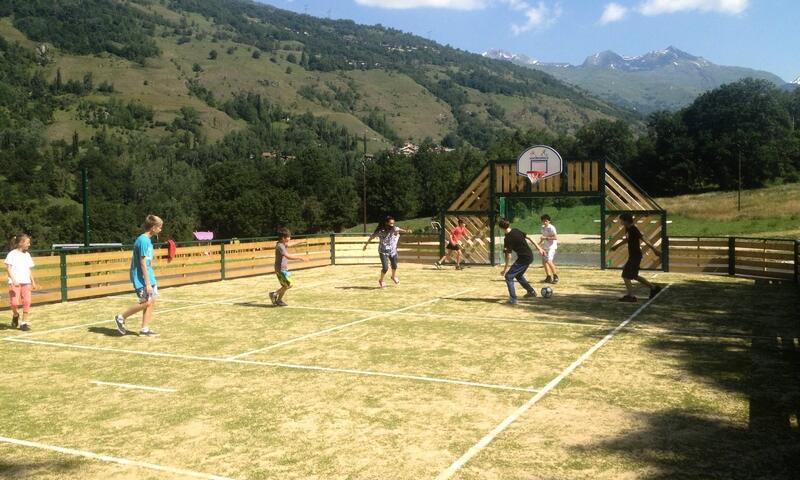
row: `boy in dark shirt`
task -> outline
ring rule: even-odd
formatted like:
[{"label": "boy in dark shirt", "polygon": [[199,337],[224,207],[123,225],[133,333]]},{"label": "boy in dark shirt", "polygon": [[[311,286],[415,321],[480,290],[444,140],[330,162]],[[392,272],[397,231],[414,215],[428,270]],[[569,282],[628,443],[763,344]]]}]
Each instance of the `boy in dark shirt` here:
[{"label": "boy in dark shirt", "polygon": [[650,298],[653,298],[662,288],[655,285],[639,275],[640,264],[642,259],[642,254],[640,242],[644,242],[659,258],[661,254],[648,239],[644,237],[635,225],[632,214],[628,213],[622,213],[620,218],[626,230],[625,236],[617,243],[611,247],[611,251],[617,250],[623,243],[627,243],[629,258],[623,268],[622,277],[625,283],[627,292],[625,296],[621,297],[618,301],[627,302],[636,302],[637,298],[633,294],[633,289],[632,280],[636,280],[650,289]]},{"label": "boy in dark shirt", "polygon": [[[509,220],[504,218],[499,221],[499,226],[505,233],[504,243],[505,261],[505,265],[501,273],[505,278],[509,294],[508,304],[512,305],[516,304],[517,298],[515,290],[514,282],[515,278],[526,291],[525,298],[536,297],[536,293],[534,289],[526,279],[524,274],[533,260],[533,255],[532,251],[528,245],[528,240],[526,234],[520,230],[511,228]],[[517,253],[517,259],[513,265],[509,266],[512,252]],[[539,246],[534,243],[541,256],[544,252]]]}]

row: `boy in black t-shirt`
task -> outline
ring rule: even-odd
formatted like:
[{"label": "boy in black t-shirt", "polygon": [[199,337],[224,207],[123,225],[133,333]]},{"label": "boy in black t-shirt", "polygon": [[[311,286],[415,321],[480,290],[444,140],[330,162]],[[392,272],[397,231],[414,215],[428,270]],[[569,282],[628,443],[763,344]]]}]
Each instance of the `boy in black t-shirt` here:
[{"label": "boy in black t-shirt", "polygon": [[[505,278],[509,294],[508,304],[512,305],[516,304],[517,299],[515,289],[514,282],[515,278],[526,291],[525,298],[536,297],[536,293],[534,289],[526,279],[524,274],[533,260],[533,255],[532,251],[528,245],[528,240],[526,234],[520,230],[511,228],[509,220],[504,218],[499,221],[498,225],[505,233],[504,245],[505,259],[505,265],[501,273]],[[517,259],[513,265],[509,266],[512,252],[517,253]],[[534,243],[541,256],[544,252],[539,246]]]},{"label": "boy in black t-shirt", "polygon": [[627,292],[625,296],[621,297],[618,301],[627,302],[636,302],[637,298],[633,294],[632,280],[636,280],[650,289],[650,298],[653,298],[662,288],[655,285],[639,275],[640,264],[642,259],[642,254],[640,242],[643,242],[653,251],[655,255],[660,257],[661,253],[653,245],[647,238],[645,238],[634,224],[634,220],[632,214],[628,213],[622,213],[620,218],[626,230],[625,236],[617,243],[611,247],[611,251],[617,250],[623,243],[627,243],[629,258],[623,268],[622,277],[625,283]]}]

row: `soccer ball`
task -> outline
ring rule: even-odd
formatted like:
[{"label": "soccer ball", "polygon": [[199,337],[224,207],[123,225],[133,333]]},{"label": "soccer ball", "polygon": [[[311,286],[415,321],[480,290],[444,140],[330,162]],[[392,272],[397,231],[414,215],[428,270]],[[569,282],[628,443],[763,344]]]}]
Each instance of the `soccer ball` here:
[{"label": "soccer ball", "polygon": [[544,298],[548,298],[552,297],[553,293],[554,293],[552,288],[550,287],[543,287],[541,290],[541,296]]}]

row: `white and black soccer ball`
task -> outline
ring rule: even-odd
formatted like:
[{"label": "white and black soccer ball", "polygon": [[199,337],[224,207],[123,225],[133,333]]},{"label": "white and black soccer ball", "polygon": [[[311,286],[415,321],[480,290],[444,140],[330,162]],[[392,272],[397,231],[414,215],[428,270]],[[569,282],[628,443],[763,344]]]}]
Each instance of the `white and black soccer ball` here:
[{"label": "white and black soccer ball", "polygon": [[541,296],[544,298],[548,298],[552,297],[554,292],[552,288],[550,287],[543,287],[541,290]]}]

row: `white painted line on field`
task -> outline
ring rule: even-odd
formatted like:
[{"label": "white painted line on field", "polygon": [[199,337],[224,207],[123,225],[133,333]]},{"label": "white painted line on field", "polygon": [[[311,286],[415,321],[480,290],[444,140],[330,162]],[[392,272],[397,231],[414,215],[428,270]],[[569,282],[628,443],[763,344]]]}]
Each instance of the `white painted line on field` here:
[{"label": "white painted line on field", "polygon": [[645,303],[626,319],[584,353],[524,404],[518,408],[492,430],[481,439],[459,458],[437,476],[435,480],[445,480],[451,478],[459,469],[484,448],[498,435],[548,393],[585,361],[623,329],[647,307],[671,286],[671,284],[666,286],[654,297]]},{"label": "white painted line on field", "polygon": [[130,384],[107,382],[96,380],[90,380],[89,383],[97,385],[106,386],[113,386],[122,388],[127,389],[136,389],[159,392],[172,393],[176,392],[176,389],[157,387]]},{"label": "white painted line on field", "polygon": [[[190,305],[163,310],[158,310],[154,313],[158,315],[187,309],[198,308],[202,306],[215,305],[222,305],[233,304],[234,301],[265,295],[263,292],[256,293],[213,301],[205,302],[174,300],[176,302],[185,303],[189,303]],[[36,331],[6,337],[3,339],[11,338],[28,337],[69,330],[113,322],[113,319],[106,319],[88,323],[46,330]],[[298,287],[295,289],[307,288],[311,288],[329,284],[331,282],[322,282]],[[161,302],[164,300],[157,297],[157,302]],[[173,301],[172,299],[167,301]]]},{"label": "white painted line on field", "polygon": [[16,439],[0,436],[0,442],[21,446],[51,451],[69,455],[82,457],[100,461],[114,463],[129,466],[139,467],[152,470],[189,477],[210,480],[234,480],[232,478],[166,466],[95,453],[87,451],[50,445],[24,440]]},{"label": "white painted line on field", "polygon": [[55,342],[24,339],[10,337],[2,339],[9,342],[84,350],[116,353],[174,359],[220,363],[228,363],[246,365],[262,366],[274,368],[313,371],[337,373],[425,382],[450,384],[511,391],[534,392],[540,391],[534,388],[518,387],[426,376],[391,373],[351,369],[345,369],[312,365],[291,364],[285,363],[203,356],[141,351]]},{"label": "white painted line on field", "polygon": [[[4,339],[23,338],[51,333],[86,327],[113,322],[113,319],[106,319],[89,323],[74,325],[47,330],[35,331],[22,334],[5,337]],[[222,301],[233,301],[254,296],[255,295],[247,295],[238,297],[228,298],[221,300],[195,304],[163,310],[157,311],[155,313],[160,315],[161,314],[204,306],[218,304]]]},{"label": "white painted line on field", "polygon": [[381,317],[399,313],[409,309],[437,302],[444,298],[453,297],[478,289],[476,288],[471,288],[443,297],[439,297],[395,310],[378,313],[362,319],[334,326],[308,334],[264,347],[228,357],[230,359],[238,359],[253,354],[262,352],[323,335],[356,325]]}]

